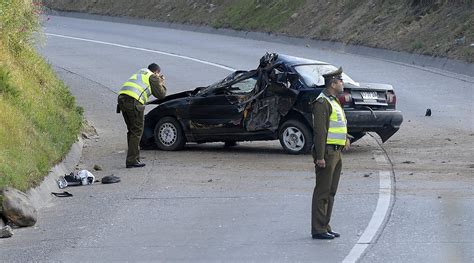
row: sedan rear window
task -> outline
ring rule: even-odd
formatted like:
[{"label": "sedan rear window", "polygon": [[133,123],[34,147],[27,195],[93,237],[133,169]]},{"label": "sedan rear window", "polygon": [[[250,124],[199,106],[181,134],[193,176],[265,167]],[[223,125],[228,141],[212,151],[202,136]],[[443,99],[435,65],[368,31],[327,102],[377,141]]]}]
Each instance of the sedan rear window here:
[{"label": "sedan rear window", "polygon": [[[295,69],[301,77],[307,86],[311,87],[316,86],[320,86],[324,85],[324,79],[322,75],[338,70],[335,66],[326,64],[309,64],[307,65],[300,65],[294,66]],[[359,84],[357,83],[344,73],[342,73],[342,77],[344,82],[359,86]]]}]

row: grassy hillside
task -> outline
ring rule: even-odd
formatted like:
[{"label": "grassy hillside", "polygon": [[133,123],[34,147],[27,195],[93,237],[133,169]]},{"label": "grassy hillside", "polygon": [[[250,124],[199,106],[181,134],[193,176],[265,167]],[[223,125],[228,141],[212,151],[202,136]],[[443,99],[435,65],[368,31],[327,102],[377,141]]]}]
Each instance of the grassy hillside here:
[{"label": "grassy hillside", "polygon": [[0,187],[8,185],[25,190],[40,183],[51,167],[60,161],[76,140],[82,123],[82,115],[67,87],[56,77],[51,68],[32,48],[32,35],[39,26],[39,12],[38,5],[29,0],[1,0],[0,5]]},{"label": "grassy hillside", "polygon": [[270,32],[315,39],[337,41],[346,43],[453,58],[474,63],[474,17],[473,0],[340,0],[336,1],[318,0],[212,0],[138,0],[134,1],[118,0],[43,0],[48,7],[57,10],[83,12],[114,16],[128,16],[168,22],[199,24],[243,30]]}]

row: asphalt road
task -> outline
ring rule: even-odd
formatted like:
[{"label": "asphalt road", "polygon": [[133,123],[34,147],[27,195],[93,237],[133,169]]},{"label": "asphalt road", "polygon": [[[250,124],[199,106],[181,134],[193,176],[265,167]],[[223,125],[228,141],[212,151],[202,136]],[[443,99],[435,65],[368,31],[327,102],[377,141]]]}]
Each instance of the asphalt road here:
[{"label": "asphalt road", "polygon": [[[13,238],[0,240],[0,261],[135,261],[336,262],[356,260],[363,262],[474,262],[474,230],[473,175],[474,121],[473,116],[474,78],[445,72],[298,45],[294,45],[145,26],[52,16],[45,24],[46,40],[39,49],[71,89],[89,122],[96,128],[99,136],[87,141],[79,168],[91,170],[96,163],[105,170],[94,172],[97,177],[114,174],[123,178],[120,184],[87,186],[68,189],[75,197],[55,199],[51,206],[41,210],[38,224],[33,228],[17,229]],[[405,120],[401,130],[387,143],[379,146],[377,139],[368,136],[355,144],[344,156],[344,170],[336,200],[332,226],[343,235],[332,241],[312,240],[310,234],[310,215],[311,197],[315,179],[311,156],[291,156],[284,154],[278,142],[243,143],[233,148],[224,148],[220,143],[192,145],[179,152],[142,151],[147,166],[142,169],[125,169],[126,131],[121,115],[115,114],[116,94],[129,75],[152,62],[159,63],[166,78],[169,94],[212,83],[229,74],[228,68],[245,69],[256,68],[260,57],[267,51],[317,59],[339,65],[356,81],[387,83],[395,86],[399,109],[403,111]],[[433,117],[424,117],[426,108],[432,108]]]}]

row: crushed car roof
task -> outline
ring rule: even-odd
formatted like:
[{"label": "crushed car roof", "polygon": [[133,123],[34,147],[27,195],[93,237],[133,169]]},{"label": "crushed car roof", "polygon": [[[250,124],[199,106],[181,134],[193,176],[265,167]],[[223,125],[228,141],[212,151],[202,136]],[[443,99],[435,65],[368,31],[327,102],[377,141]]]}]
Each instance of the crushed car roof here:
[{"label": "crushed car roof", "polygon": [[283,54],[278,54],[277,62],[283,62],[292,66],[294,65],[309,64],[317,64],[326,65],[330,63],[320,61],[303,58],[291,56]]}]

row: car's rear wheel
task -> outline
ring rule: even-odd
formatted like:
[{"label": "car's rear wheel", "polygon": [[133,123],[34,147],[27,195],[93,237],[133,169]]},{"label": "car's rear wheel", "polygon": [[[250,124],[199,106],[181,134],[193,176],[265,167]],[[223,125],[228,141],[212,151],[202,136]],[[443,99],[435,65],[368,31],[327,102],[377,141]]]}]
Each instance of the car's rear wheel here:
[{"label": "car's rear wheel", "polygon": [[301,122],[297,120],[288,120],[282,124],[279,130],[279,139],[281,144],[285,151],[291,154],[304,154],[309,152],[312,146],[313,142],[312,138],[312,134],[310,130],[306,125]]},{"label": "car's rear wheel", "polygon": [[155,127],[154,134],[156,144],[159,149],[168,151],[181,150],[185,145],[185,138],[183,130],[179,122],[175,118],[171,117],[165,117],[160,119]]}]

